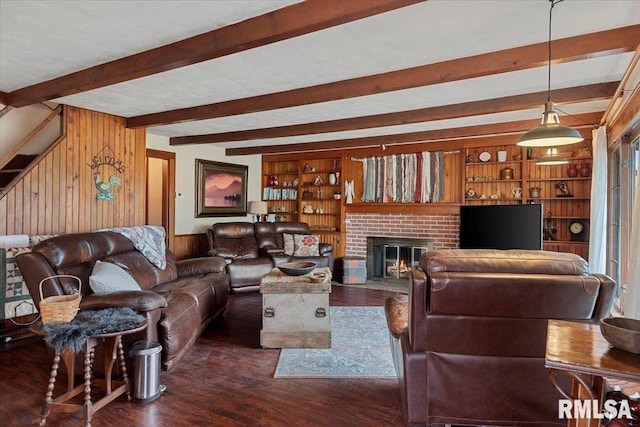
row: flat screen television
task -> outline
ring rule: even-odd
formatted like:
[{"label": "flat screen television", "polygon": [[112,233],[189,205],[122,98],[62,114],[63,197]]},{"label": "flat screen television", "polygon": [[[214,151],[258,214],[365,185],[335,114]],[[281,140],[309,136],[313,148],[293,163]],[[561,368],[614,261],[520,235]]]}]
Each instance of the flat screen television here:
[{"label": "flat screen television", "polygon": [[459,248],[464,249],[529,249],[538,250],[542,249],[543,235],[543,216],[541,204],[525,204],[521,205],[487,205],[477,206],[469,205],[460,207],[460,235]]}]

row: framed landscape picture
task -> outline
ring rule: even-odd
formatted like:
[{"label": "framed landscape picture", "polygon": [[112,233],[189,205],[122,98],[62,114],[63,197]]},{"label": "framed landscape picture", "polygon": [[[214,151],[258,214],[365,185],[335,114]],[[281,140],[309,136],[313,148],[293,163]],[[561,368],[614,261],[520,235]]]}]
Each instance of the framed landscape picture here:
[{"label": "framed landscape picture", "polygon": [[236,216],[247,215],[247,189],[248,167],[244,165],[238,165],[212,161],[196,159],[196,200],[195,217],[225,216]]}]

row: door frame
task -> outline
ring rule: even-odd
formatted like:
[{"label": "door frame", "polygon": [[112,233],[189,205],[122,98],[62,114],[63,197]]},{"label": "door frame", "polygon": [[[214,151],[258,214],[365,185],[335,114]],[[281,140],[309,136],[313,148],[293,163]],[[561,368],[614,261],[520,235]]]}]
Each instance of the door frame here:
[{"label": "door frame", "polygon": [[[163,171],[163,186],[164,190],[162,199],[163,211],[163,220],[167,238],[167,246],[173,253],[175,250],[175,170],[176,158],[175,153],[151,149],[146,149],[146,159],[151,158],[161,159],[167,161],[167,169]],[[148,203],[150,197],[146,197],[145,218],[149,208]],[[147,167],[146,174],[146,179],[148,184],[149,175]],[[148,185],[145,190],[148,191]]]}]

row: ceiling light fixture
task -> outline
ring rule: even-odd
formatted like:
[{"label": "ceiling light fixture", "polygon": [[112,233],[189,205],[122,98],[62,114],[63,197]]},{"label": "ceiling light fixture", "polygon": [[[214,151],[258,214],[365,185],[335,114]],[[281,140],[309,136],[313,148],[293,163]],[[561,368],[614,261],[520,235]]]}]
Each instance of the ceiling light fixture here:
[{"label": "ceiling light fixture", "polygon": [[553,103],[551,100],[551,61],[552,57],[551,52],[551,34],[552,12],[554,6],[564,0],[549,0],[551,4],[549,14],[548,62],[548,84],[547,99],[542,117],[541,124],[525,133],[516,144],[520,146],[531,147],[545,147],[565,145],[577,143],[584,139],[576,129],[561,125],[557,114],[553,108]]},{"label": "ceiling light fixture", "polygon": [[556,148],[548,148],[546,154],[542,157],[536,160],[536,165],[544,166],[557,165],[567,164],[570,162],[563,156],[559,155]]}]

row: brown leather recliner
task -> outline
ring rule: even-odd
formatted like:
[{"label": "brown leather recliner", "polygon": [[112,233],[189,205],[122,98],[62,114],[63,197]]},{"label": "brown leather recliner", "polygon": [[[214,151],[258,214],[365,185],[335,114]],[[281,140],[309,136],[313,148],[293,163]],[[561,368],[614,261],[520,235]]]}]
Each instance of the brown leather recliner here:
[{"label": "brown leather recliner", "polygon": [[278,264],[289,261],[313,261],[320,267],[328,267],[332,270],[334,265],[333,245],[325,243],[319,243],[319,256],[305,257],[295,257],[284,253],[283,233],[296,234],[312,234],[308,224],[301,222],[258,222],[254,224],[247,222],[231,222],[227,223],[217,223],[207,230],[207,236],[209,245],[208,255],[223,257],[226,262],[226,270],[230,279],[231,291],[236,292],[253,291],[259,289],[260,279]]},{"label": "brown leather recliner", "polygon": [[[125,347],[140,339],[159,341],[162,346],[162,365],[165,370],[172,368],[180,358],[194,343],[197,337],[209,323],[226,309],[229,291],[229,282],[224,270],[225,264],[221,258],[206,257],[177,261],[170,250],[166,250],[166,268],[161,270],[149,262],[143,254],[136,250],[128,239],[114,232],[102,231],[101,232],[60,235],[44,241],[33,247],[32,251],[18,256],[17,261],[35,304],[40,302],[39,284],[41,280],[52,275],[67,274],[79,277],[83,283],[80,310],[93,310],[111,307],[131,307],[146,317],[148,325],[145,331],[124,336]],[[98,295],[93,293],[89,285],[89,277],[97,260],[114,263],[128,270],[143,290],[137,291],[123,291]],[[48,281],[43,288],[43,296],[77,294],[77,282],[57,279]]]},{"label": "brown leather recliner", "polygon": [[411,427],[439,424],[508,426],[565,426],[567,421],[558,419],[558,400],[561,396],[551,384],[544,364],[547,323],[550,318],[592,322],[609,315],[613,300],[615,283],[605,275],[590,275],[586,261],[574,254],[539,251],[507,250],[443,250],[424,254],[420,261],[420,269],[412,269],[409,298],[397,297],[386,301],[385,307],[391,336],[392,353],[398,376],[406,421]]},{"label": "brown leather recliner", "polygon": [[285,221],[283,222],[258,222],[254,224],[256,238],[260,254],[264,256],[270,256],[273,260],[275,266],[283,262],[300,261],[307,261],[314,262],[320,267],[329,267],[333,272],[334,262],[334,248],[332,244],[324,243],[319,243],[319,256],[297,256],[285,254],[283,234],[289,234],[308,235],[313,234],[308,224],[303,222]]},{"label": "brown leather recliner", "polygon": [[249,291],[258,289],[261,278],[273,268],[272,260],[268,257],[260,257],[252,223],[246,222],[230,222],[228,223],[217,223],[207,230],[207,235],[209,243],[208,255],[223,257],[226,263],[226,270],[230,280],[231,289],[235,292]]}]

